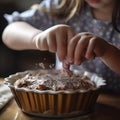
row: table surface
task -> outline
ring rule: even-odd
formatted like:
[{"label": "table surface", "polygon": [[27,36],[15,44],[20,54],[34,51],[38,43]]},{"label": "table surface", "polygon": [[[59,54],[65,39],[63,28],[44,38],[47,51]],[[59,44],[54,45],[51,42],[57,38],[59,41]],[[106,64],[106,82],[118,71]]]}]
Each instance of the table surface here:
[{"label": "table surface", "polygon": [[[77,116],[73,118],[62,118],[62,120],[120,120],[120,94],[113,94],[101,93],[98,98],[95,107],[94,111],[88,115],[81,116]],[[57,120],[55,119],[46,118],[30,116],[23,113],[16,103],[14,99],[14,98],[1,110],[0,111],[0,120]],[[0,81],[3,81],[3,79],[0,79]],[[56,119],[59,120],[61,119]]]}]

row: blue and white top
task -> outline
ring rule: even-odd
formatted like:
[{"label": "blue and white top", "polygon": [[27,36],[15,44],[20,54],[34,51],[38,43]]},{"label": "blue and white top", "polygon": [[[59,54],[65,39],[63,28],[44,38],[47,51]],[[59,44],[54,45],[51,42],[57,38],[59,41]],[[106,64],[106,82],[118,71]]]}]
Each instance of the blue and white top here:
[{"label": "blue and white top", "polygon": [[[92,14],[91,11],[90,7],[87,5],[86,5],[79,14],[78,14],[67,23],[65,24],[67,24],[73,27],[73,28],[77,33],[84,32],[90,32],[99,36],[103,38],[107,41],[115,45],[119,48],[120,48],[120,34],[114,30],[111,21],[103,21],[95,19]],[[79,66],[72,66],[72,68],[81,69],[81,68],[91,72],[95,72],[96,73],[105,79],[107,83],[106,87],[105,85],[106,90],[108,90],[111,92],[120,92],[120,76],[118,75],[109,68],[98,58],[95,59],[87,62],[86,62]],[[6,14],[5,16],[9,23],[16,21],[24,21],[39,29],[44,30],[52,26],[61,23],[58,21],[56,21],[49,16],[37,10],[35,10],[31,9],[21,13],[15,12],[10,15],[8,15]],[[56,0],[45,0],[39,4],[42,6],[46,6],[48,8],[53,5],[58,4],[58,1]],[[61,64],[57,58],[56,60],[56,67],[59,68],[61,67]]]}]

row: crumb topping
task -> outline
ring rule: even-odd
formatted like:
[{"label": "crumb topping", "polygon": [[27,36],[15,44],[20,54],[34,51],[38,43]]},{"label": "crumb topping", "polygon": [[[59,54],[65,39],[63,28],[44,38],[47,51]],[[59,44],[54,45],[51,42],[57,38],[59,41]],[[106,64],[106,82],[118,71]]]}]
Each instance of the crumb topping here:
[{"label": "crumb topping", "polygon": [[89,89],[95,87],[96,87],[94,82],[91,81],[90,78],[79,73],[74,73],[73,71],[72,76],[70,76],[63,71],[57,70],[41,70],[39,71],[32,71],[27,74],[23,77],[19,79],[15,82],[15,86],[19,88],[23,88],[22,87],[30,89],[43,90],[52,90],[56,91],[63,90],[68,90],[70,89],[75,90],[79,89],[84,90]]}]

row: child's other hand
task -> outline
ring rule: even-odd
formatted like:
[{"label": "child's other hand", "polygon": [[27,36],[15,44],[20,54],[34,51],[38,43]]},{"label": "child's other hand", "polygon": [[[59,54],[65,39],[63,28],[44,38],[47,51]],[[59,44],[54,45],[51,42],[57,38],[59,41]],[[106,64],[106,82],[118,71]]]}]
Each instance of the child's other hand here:
[{"label": "child's other hand", "polygon": [[67,54],[67,45],[69,41],[75,34],[71,27],[67,25],[57,25],[55,26],[54,26],[40,33],[34,37],[34,40],[38,49],[43,50],[47,50],[51,52],[56,52],[60,60],[63,61],[65,58]]},{"label": "child's other hand", "polygon": [[106,51],[107,49],[108,43],[104,40],[101,38],[97,36],[87,32],[82,32],[84,33],[80,33],[73,37],[69,42],[67,52],[67,60],[66,58],[67,63],[79,65],[80,64],[86,60],[89,60],[95,58],[95,56],[102,57]]}]

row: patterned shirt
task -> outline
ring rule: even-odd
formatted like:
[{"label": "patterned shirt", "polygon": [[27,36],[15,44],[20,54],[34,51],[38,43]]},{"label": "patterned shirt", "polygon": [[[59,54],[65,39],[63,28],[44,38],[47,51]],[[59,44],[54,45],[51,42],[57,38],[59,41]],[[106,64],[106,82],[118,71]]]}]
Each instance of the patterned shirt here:
[{"label": "patterned shirt", "polygon": [[[67,23],[65,24],[67,24],[73,27],[73,28],[77,33],[84,32],[90,32],[97,35],[101,37],[107,41],[115,45],[119,48],[120,48],[120,34],[114,30],[112,25],[111,21],[103,21],[95,19],[92,14],[91,11],[90,7],[87,5],[82,9],[83,10],[79,13]],[[108,67],[98,58],[95,59],[90,61],[88,61],[83,63],[82,65],[78,66],[72,66],[73,69],[83,69],[92,72],[97,73],[97,74],[105,79],[107,84],[104,88],[106,90],[110,92],[120,92],[120,76],[113,71]],[[39,29],[44,30],[55,25],[61,23],[58,21],[56,21],[52,18],[43,13],[39,12],[41,11],[31,9],[21,13],[15,12],[11,15],[5,15],[5,16],[9,23],[13,22],[14,21],[24,21]],[[48,9],[51,5],[55,5],[53,4],[55,0],[45,0],[39,5],[44,5],[48,7]],[[57,58],[56,60],[56,64],[57,68],[62,66],[61,65],[61,64]],[[58,4],[58,2],[54,3],[57,4]],[[51,3],[50,1],[51,1],[53,2]]]}]

